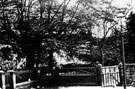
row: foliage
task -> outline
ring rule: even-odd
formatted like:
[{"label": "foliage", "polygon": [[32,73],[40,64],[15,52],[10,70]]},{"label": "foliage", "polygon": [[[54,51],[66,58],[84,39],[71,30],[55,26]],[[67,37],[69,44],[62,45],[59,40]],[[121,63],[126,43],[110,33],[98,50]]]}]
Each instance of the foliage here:
[{"label": "foliage", "polygon": [[135,14],[131,12],[128,18],[127,19],[126,28],[127,26],[126,40],[127,38],[126,51],[126,55],[128,59],[127,61],[131,62],[135,62],[134,57],[135,59],[135,45],[134,47],[135,43],[134,41],[135,39],[135,29],[134,31],[135,27],[134,25],[135,21]]},{"label": "foliage", "polygon": [[[26,69],[26,58],[21,58],[20,62],[18,59],[17,61],[17,55],[16,57],[14,53],[14,55],[12,53],[13,58],[14,57],[13,60],[2,60],[0,63],[0,70],[2,70],[6,72],[6,71],[11,70],[22,70]],[[12,58],[11,57],[11,59],[12,59]]]},{"label": "foliage", "polygon": [[1,62],[0,66],[0,70],[2,70],[6,72],[8,70],[15,70],[16,68],[16,63],[15,65],[14,61],[3,61],[5,62]]},{"label": "foliage", "polygon": [[0,59],[1,63],[0,61],[0,70],[6,71],[9,70],[18,70],[26,68],[26,58],[25,58],[20,57],[19,59],[18,54],[14,54],[14,53],[11,46],[9,45],[7,45],[3,44],[5,45],[0,45],[0,57],[1,55]]}]

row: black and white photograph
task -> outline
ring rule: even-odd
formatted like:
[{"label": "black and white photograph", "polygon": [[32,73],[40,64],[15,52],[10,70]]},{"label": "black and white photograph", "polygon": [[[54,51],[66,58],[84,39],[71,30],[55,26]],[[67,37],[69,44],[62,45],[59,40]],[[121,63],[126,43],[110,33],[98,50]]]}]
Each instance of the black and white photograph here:
[{"label": "black and white photograph", "polygon": [[135,0],[0,0],[0,89],[134,89],[135,87]]}]

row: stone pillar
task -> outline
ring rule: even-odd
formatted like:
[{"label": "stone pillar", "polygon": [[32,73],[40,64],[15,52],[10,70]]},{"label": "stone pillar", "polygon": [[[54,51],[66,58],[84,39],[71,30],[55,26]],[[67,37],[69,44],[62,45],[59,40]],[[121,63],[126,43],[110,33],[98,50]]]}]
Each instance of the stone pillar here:
[{"label": "stone pillar", "polygon": [[11,70],[7,71],[10,73],[11,79],[10,85],[10,89],[16,89],[16,76],[15,71]]},{"label": "stone pillar", "polygon": [[1,76],[1,83],[2,83],[0,87],[3,89],[6,89],[6,85],[5,76],[5,72],[4,71],[0,71],[0,76],[1,74],[0,78]]}]

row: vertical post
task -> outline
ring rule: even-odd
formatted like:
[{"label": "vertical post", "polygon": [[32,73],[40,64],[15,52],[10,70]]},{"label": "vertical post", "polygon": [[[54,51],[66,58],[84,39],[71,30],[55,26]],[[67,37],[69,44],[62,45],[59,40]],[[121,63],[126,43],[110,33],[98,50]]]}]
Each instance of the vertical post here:
[{"label": "vertical post", "polygon": [[16,89],[16,76],[15,71],[11,70],[7,71],[10,73],[11,79],[10,85],[10,89]]},{"label": "vertical post", "polygon": [[122,86],[122,75],[121,71],[122,65],[123,64],[119,63],[119,71],[120,83],[119,85]]},{"label": "vertical post", "polygon": [[122,21],[121,23],[121,35],[122,47],[122,56],[123,62],[122,60],[123,64],[123,75],[124,85],[124,89],[126,89],[126,75],[125,71],[126,73],[125,60],[125,56],[124,43],[123,31],[122,26]]},{"label": "vertical post", "polygon": [[102,76],[101,72],[102,74],[101,69],[102,65],[100,63],[96,65],[97,73],[97,80],[96,81],[98,86],[100,86],[102,82],[102,79],[101,76],[102,78],[101,74]]},{"label": "vertical post", "polygon": [[2,82],[1,87],[2,89],[6,89],[6,85],[5,76],[5,72],[4,71],[0,71],[1,77],[0,75],[1,79],[1,84]]}]

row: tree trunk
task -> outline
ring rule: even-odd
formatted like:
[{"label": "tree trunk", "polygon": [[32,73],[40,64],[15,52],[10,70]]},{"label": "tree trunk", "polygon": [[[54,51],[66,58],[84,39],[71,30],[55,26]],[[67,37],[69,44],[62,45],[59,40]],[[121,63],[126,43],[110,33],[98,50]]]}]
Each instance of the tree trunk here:
[{"label": "tree trunk", "polygon": [[31,61],[34,59],[34,55],[32,54],[26,54],[27,58],[26,68],[28,69],[32,69],[34,66],[35,61]]},{"label": "tree trunk", "polygon": [[52,72],[53,62],[53,49],[51,49],[49,53],[48,61],[49,59],[48,64],[49,72],[51,73]]},{"label": "tree trunk", "polygon": [[98,48],[100,49],[101,58],[102,64],[103,67],[104,65],[104,55],[102,47]]}]

